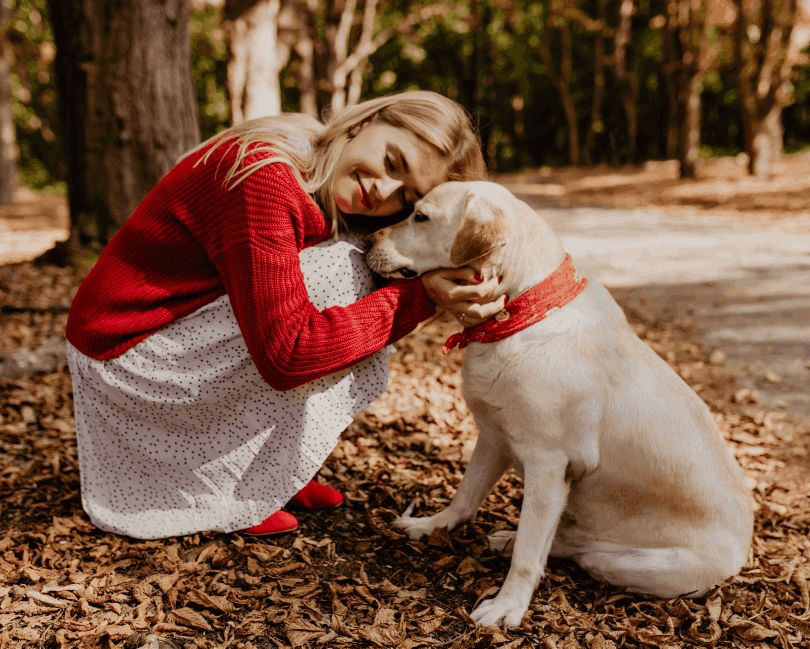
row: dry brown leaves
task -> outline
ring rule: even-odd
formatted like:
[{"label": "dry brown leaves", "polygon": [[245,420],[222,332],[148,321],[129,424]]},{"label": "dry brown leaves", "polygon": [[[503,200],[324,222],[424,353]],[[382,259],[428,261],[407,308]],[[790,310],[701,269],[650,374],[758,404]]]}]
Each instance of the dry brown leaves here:
[{"label": "dry brown leaves", "polygon": [[[442,356],[438,347],[453,327],[438,321],[404,339],[393,359],[390,391],[350,427],[321,473],[321,479],[340,488],[348,496],[344,506],[334,511],[299,515],[301,526],[293,534],[267,539],[209,532],[158,541],[140,541],[97,531],[81,510],[70,380],[66,368],[0,384],[0,624],[0,647],[118,647],[137,632],[157,634],[185,647],[450,647],[454,649],[540,647],[567,649],[653,646],[780,647],[807,646],[810,633],[810,523],[808,455],[810,426],[783,413],[768,412],[735,397],[735,372],[688,338],[688,330],[678,324],[630,316],[637,333],[696,388],[709,405],[730,446],[746,472],[757,504],[756,535],[746,568],[703,599],[661,600],[627,594],[591,579],[571,561],[552,560],[521,628],[506,632],[496,628],[474,629],[467,614],[481,598],[492,596],[503,581],[509,563],[487,551],[486,534],[517,525],[522,485],[512,474],[501,480],[474,521],[449,534],[440,530],[424,542],[410,541],[390,528],[390,521],[416,497],[418,515],[444,508],[459,483],[476,434],[460,395],[461,351]],[[3,314],[0,329],[7,350],[48,336],[64,323],[59,314],[24,309],[50,289],[49,305],[68,300],[78,278],[69,271],[0,266],[0,281],[20,308]]]}]

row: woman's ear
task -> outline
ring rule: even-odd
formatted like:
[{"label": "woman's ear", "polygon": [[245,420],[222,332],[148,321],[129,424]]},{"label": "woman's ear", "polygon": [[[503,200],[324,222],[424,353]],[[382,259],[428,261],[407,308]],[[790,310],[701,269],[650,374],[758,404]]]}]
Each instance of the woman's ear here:
[{"label": "woman's ear", "polygon": [[494,251],[506,245],[506,231],[503,208],[484,196],[474,194],[470,192],[467,196],[462,221],[451,248],[450,257],[451,262],[457,266],[464,266],[474,262],[480,263],[486,261]]},{"label": "woman's ear", "polygon": [[367,118],[351,127],[348,132],[349,139],[352,139],[357,136],[364,126],[370,123],[374,118],[374,116]]}]

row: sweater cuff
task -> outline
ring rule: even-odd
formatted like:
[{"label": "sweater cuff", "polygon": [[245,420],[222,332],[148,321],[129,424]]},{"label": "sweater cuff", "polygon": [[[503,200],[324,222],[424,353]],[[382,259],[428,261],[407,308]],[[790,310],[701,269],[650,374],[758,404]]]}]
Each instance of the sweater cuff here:
[{"label": "sweater cuff", "polygon": [[393,281],[383,290],[395,292],[400,299],[394,298],[398,305],[394,319],[394,325],[391,342],[398,340],[415,329],[418,324],[436,315],[436,307],[428,297],[421,280],[415,279],[398,279]]}]

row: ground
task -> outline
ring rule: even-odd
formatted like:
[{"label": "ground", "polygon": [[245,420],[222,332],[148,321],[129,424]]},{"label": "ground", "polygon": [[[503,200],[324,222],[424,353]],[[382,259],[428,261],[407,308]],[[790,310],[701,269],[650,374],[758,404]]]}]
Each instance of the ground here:
[{"label": "ground", "polygon": [[[639,309],[623,288],[612,289],[638,335],[677,370],[708,404],[723,435],[746,473],[756,508],[755,537],[746,567],[704,598],[667,600],[631,595],[591,579],[571,561],[552,560],[520,629],[474,629],[467,616],[479,600],[496,593],[509,563],[486,549],[486,534],[516,526],[522,487],[514,475],[505,475],[474,520],[449,534],[438,532],[425,542],[410,541],[390,529],[390,521],[416,498],[417,514],[431,513],[446,505],[457,487],[476,433],[459,391],[462,350],[443,356],[438,349],[455,326],[441,317],[402,340],[392,361],[390,390],[348,429],[318,478],[346,493],[345,505],[332,511],[299,515],[301,526],[293,534],[267,539],[208,532],[160,541],[140,541],[96,531],[81,509],[70,379],[65,367],[0,382],[0,500],[0,647],[78,647],[136,645],[134,632],[152,633],[185,647],[418,647],[576,647],[810,646],[810,539],[809,471],[810,423],[798,415],[755,404],[738,368],[694,338],[691,324],[663,309]],[[809,181],[810,162],[790,160],[771,182],[747,180],[733,160],[705,166],[704,179],[684,184],[672,178],[671,166],[659,163],[643,169],[539,171],[503,181],[518,182],[543,200],[615,207],[689,209],[689,218],[737,219],[758,228],[809,228],[810,193],[785,189]],[[5,265],[0,266],[0,353],[30,348],[64,333],[67,306],[86,269],[43,267],[11,258],[9,245]],[[13,240],[25,243],[28,257],[57,238],[65,218],[63,202],[30,198],[25,207],[5,211],[3,245]]]}]

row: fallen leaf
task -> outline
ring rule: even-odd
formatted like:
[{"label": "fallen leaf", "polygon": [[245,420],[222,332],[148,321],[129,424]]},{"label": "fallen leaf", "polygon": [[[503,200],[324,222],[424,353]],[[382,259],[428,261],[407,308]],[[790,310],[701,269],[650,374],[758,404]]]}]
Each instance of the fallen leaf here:
[{"label": "fallen leaf", "polygon": [[191,589],[186,596],[186,600],[204,607],[218,610],[226,613],[230,613],[236,610],[235,606],[225,597],[217,595],[210,595],[199,590]]},{"label": "fallen leaf", "polygon": [[475,572],[489,572],[488,568],[484,567],[479,561],[472,557],[468,556],[463,559],[454,572],[458,575],[464,575]]},{"label": "fallen leaf", "polygon": [[748,641],[757,642],[778,636],[778,632],[767,628],[750,620],[744,619],[737,615],[732,615],[728,621],[728,625],[735,634]]},{"label": "fallen leaf", "polygon": [[324,629],[319,626],[305,620],[299,616],[290,616],[285,622],[284,629],[288,639],[293,647],[299,647],[316,638],[324,635]]},{"label": "fallen leaf", "polygon": [[207,620],[197,611],[188,607],[184,607],[167,612],[166,616],[168,620],[176,624],[202,629],[208,631],[213,630]]}]

